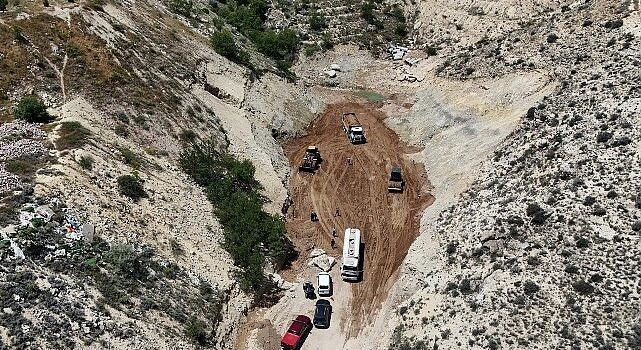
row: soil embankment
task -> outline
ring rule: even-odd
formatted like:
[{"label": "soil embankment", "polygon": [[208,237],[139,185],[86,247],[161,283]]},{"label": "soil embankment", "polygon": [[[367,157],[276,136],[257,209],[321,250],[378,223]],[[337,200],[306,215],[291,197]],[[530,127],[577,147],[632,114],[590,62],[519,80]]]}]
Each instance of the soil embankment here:
[{"label": "soil embankment", "polygon": [[[293,168],[297,168],[307,146],[314,145],[319,147],[323,160],[319,169],[315,174],[294,172],[289,184],[290,195],[293,202],[287,215],[287,228],[290,236],[304,258],[311,249],[321,247],[336,257],[341,257],[343,233],[347,227],[356,227],[362,230],[364,245],[364,273],[362,282],[349,285],[352,293],[351,311],[343,322],[343,327],[349,336],[354,336],[366,323],[367,317],[377,309],[385,299],[396,278],[396,274],[410,246],[419,233],[420,216],[426,206],[433,202],[433,197],[427,192],[429,185],[423,166],[408,159],[404,155],[412,152],[384,122],[385,115],[372,106],[355,103],[337,103],[329,106],[307,129],[307,135],[288,142],[282,146]],[[368,143],[356,145],[350,144],[341,127],[341,115],[345,112],[355,112],[365,129]],[[387,182],[392,164],[401,166],[406,185],[403,193],[387,193]],[[330,247],[333,227],[337,230],[336,249]],[[309,220],[312,209],[319,215],[319,221],[314,223]],[[305,262],[301,261],[292,268],[295,273]],[[348,156],[353,160],[353,164],[348,166]],[[337,207],[341,216],[335,216]]]}]

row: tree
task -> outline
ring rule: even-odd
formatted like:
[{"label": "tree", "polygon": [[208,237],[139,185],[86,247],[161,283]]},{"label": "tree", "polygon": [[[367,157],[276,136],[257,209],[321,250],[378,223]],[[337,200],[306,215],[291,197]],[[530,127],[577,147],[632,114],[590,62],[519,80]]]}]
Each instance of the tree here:
[{"label": "tree", "polygon": [[215,51],[221,55],[236,63],[245,64],[249,62],[249,56],[246,52],[239,49],[235,42],[234,38],[231,32],[225,30],[216,33],[212,35],[211,39],[211,43]]},{"label": "tree", "polygon": [[6,8],[8,4],[8,0],[0,0],[0,11],[6,11]]},{"label": "tree", "polygon": [[37,123],[45,123],[49,122],[53,119],[46,110],[46,107],[42,101],[36,96],[23,96],[14,110],[14,117],[17,119],[24,120],[28,122]]}]

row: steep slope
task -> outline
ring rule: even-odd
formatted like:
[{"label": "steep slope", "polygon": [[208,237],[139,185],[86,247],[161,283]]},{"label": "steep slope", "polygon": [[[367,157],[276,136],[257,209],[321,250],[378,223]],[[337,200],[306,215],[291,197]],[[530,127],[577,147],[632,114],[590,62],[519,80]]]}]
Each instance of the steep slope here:
[{"label": "steep slope", "polygon": [[531,106],[513,133],[505,140],[487,163],[470,189],[464,192],[459,202],[432,219],[427,218],[420,237],[408,256],[403,273],[408,277],[398,293],[400,326],[396,330],[389,348],[522,348],[547,349],[553,347],[590,348],[637,348],[639,344],[639,281],[638,270],[639,228],[639,187],[641,179],[638,174],[639,148],[637,144],[639,107],[639,26],[638,3],[594,1],[583,4],[569,3],[552,7],[548,13],[494,39],[487,39],[465,51],[453,49],[450,56],[438,69],[441,75],[470,81],[541,68],[547,69],[560,84],[554,93]]}]

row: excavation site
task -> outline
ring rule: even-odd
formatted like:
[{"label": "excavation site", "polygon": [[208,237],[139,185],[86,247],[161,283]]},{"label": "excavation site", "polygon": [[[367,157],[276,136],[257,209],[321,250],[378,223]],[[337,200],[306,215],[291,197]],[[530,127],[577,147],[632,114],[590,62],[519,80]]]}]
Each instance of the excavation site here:
[{"label": "excavation site", "polygon": [[641,0],[504,0],[471,2],[462,0],[277,0],[77,0],[0,0],[0,349],[297,350],[558,349],[641,349],[641,171],[641,44]]}]

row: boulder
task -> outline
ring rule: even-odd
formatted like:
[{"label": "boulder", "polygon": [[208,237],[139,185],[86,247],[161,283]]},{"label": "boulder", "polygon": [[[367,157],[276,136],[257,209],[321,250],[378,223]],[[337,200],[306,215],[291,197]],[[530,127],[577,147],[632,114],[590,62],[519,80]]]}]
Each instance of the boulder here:
[{"label": "boulder", "polygon": [[80,232],[85,240],[90,243],[93,242],[94,235],[95,233],[95,229],[93,225],[89,223],[84,223],[80,228]]},{"label": "boulder", "polygon": [[336,77],[337,73],[336,74],[336,70],[328,70],[324,72],[325,75],[331,78],[332,78]]},{"label": "boulder", "polygon": [[329,272],[336,262],[336,259],[327,255],[321,255],[323,256],[318,256],[310,260],[311,261],[307,264],[310,266],[315,266],[322,270],[322,271]]},{"label": "boulder", "polygon": [[317,248],[312,250],[309,257],[312,258],[314,258],[320,256],[327,254],[326,253],[323,249]]},{"label": "boulder", "polygon": [[339,72],[341,71],[341,67],[337,64],[333,64],[330,66],[330,70],[333,70]]}]

